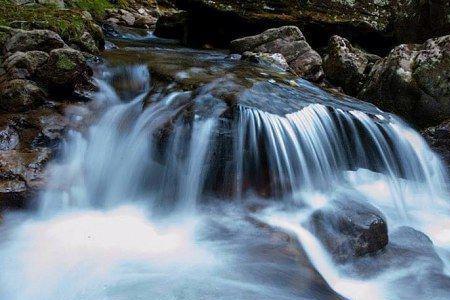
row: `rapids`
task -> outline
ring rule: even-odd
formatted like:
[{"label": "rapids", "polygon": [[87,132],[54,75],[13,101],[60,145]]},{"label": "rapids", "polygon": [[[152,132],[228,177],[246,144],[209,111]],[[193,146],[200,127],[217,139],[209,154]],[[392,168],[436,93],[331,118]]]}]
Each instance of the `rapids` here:
[{"label": "rapids", "polygon": [[[28,300],[223,299],[450,299],[450,208],[445,167],[420,136],[400,119],[369,104],[326,92],[307,82],[227,58],[226,53],[186,49],[149,35],[133,41],[113,39],[121,48],[104,52],[105,62],[95,67],[95,80],[99,90],[91,95],[92,101],[85,105],[90,113],[75,112],[70,118],[83,125],[69,132],[58,157],[48,168],[49,185],[39,198],[37,211],[7,214],[0,230],[0,300]],[[334,201],[341,198],[352,199],[380,210],[387,223],[390,241],[385,251],[337,262],[308,224],[316,210],[333,208]],[[425,233],[434,244],[419,243],[419,231]],[[403,236],[405,225],[414,228],[413,234]]]}]

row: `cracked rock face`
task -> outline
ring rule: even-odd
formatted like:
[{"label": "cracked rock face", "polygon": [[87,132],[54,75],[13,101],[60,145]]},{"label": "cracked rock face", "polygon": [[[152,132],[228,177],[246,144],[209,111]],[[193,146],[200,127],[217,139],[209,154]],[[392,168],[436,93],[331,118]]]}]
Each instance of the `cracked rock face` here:
[{"label": "cracked rock face", "polygon": [[326,76],[332,83],[342,87],[345,93],[354,96],[359,93],[367,79],[368,74],[376,61],[381,58],[376,55],[367,53],[362,50],[355,47],[345,38],[335,35],[330,40],[327,53],[324,58],[324,63],[323,65]]},{"label": "cracked rock face", "polygon": [[[378,1],[368,0],[313,0],[305,1],[283,0],[263,0],[259,1],[247,0],[180,0],[176,1],[172,0],[179,8],[193,13],[192,20],[199,23],[198,28],[207,28],[213,24],[225,32],[224,37],[231,36],[231,40],[237,37],[250,34],[242,29],[252,25],[261,30],[286,24],[294,24],[303,29],[313,26],[321,29],[321,33],[342,34],[348,29],[355,34],[363,36],[371,33],[392,39],[395,44],[407,42],[415,42],[447,33],[450,28],[450,20],[448,16],[450,12],[450,2],[442,0],[431,1],[409,0],[382,0]],[[233,22],[226,22],[228,17],[233,17]]]},{"label": "cracked rock face", "polygon": [[363,100],[369,101],[377,105],[382,109],[391,111],[418,125],[423,126],[445,120],[450,114],[450,35],[431,39],[422,44],[401,45],[393,49],[388,56],[378,61],[373,67],[359,96]]}]

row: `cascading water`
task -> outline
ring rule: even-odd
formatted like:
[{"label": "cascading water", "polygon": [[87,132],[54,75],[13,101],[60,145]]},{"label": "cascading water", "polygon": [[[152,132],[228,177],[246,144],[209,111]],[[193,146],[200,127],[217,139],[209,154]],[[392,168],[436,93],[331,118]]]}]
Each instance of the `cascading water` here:
[{"label": "cascading water", "polygon": [[[340,295],[350,299],[406,299],[412,295],[434,299],[449,299],[450,218],[445,171],[440,161],[418,134],[400,120],[369,105],[336,98],[300,80],[297,88],[273,82],[258,83],[229,101],[228,90],[233,90],[232,77],[223,76],[198,90],[160,88],[146,64],[98,68],[96,81],[99,88],[90,104],[93,116],[75,116],[76,121],[92,123],[86,128],[69,132],[61,157],[49,167],[50,183],[42,195],[38,213],[31,216],[7,215],[2,231],[7,238],[0,246],[0,300],[137,299],[342,299]],[[354,199],[362,205],[371,205],[382,212],[393,235],[392,242],[384,252],[340,262],[336,260],[309,224],[318,210],[332,209],[339,198]],[[394,233],[403,226],[410,226],[427,234],[436,246],[424,246],[415,240]],[[204,77],[203,70],[190,68],[174,77],[188,80],[193,74]],[[299,244],[286,236],[285,231],[296,238]],[[229,70],[230,62],[223,62],[223,69]],[[411,255],[427,250],[423,257]],[[220,72],[213,67],[206,72]],[[193,55],[200,61],[202,53]],[[224,87],[226,92],[215,90]]]}]

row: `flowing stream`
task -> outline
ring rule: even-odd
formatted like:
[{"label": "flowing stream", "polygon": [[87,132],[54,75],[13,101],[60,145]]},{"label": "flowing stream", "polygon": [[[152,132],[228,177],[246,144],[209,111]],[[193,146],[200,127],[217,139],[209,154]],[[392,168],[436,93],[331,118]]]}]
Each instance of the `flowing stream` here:
[{"label": "flowing stream", "polygon": [[[114,40],[121,48],[105,52],[105,63],[96,67],[95,78],[99,90],[91,95],[92,101],[71,118],[84,125],[70,131],[58,157],[49,167],[49,185],[40,197],[38,210],[26,213],[8,213],[1,228],[0,259],[0,300],[32,300],[219,299],[450,299],[450,208],[445,167],[417,132],[395,116],[383,112],[369,104],[327,93],[307,82],[231,60],[223,53],[186,49],[156,40],[150,36],[141,41]],[[349,200],[354,205],[376,209],[388,223],[389,243],[384,251],[339,261],[310,226],[315,214],[319,210],[337,212],[336,202]]]}]

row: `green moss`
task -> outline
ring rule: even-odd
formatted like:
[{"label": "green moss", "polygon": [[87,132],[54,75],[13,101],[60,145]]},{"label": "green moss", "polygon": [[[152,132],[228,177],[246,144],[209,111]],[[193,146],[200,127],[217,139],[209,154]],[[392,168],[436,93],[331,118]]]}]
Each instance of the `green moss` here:
[{"label": "green moss", "polygon": [[66,56],[62,56],[58,59],[57,66],[60,69],[69,71],[74,69],[76,66],[76,64],[71,60],[67,57]]},{"label": "green moss", "polygon": [[76,8],[81,10],[85,10],[89,12],[96,18],[102,18],[104,15],[106,10],[115,7],[107,0],[75,0],[68,3],[68,7]]},{"label": "green moss", "polygon": [[[0,25],[18,27],[22,29],[48,29],[56,32],[69,44],[78,42],[85,31],[91,32],[93,36],[96,36],[93,27],[93,23],[84,16],[81,9],[58,9],[53,6],[33,5],[26,6],[13,4],[10,0],[0,0]],[[98,0],[96,1],[85,1],[87,2],[108,1],[106,0]]]}]

